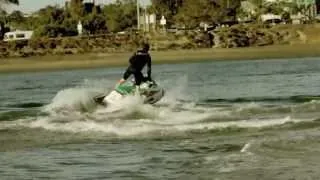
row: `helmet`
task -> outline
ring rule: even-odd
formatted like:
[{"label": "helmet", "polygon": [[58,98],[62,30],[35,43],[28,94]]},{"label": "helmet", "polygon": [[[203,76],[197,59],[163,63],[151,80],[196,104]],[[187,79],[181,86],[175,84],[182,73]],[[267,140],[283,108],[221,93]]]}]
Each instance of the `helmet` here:
[{"label": "helmet", "polygon": [[144,50],[149,51],[150,47],[151,46],[147,43],[143,43],[142,47],[143,49]]}]

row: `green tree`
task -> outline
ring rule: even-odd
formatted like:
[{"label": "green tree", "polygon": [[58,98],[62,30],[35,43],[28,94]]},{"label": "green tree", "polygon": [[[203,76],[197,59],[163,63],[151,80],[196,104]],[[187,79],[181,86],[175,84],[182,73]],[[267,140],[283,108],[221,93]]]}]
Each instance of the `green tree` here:
[{"label": "green tree", "polygon": [[109,27],[109,30],[113,32],[116,31],[120,31],[119,22],[119,15],[120,17],[119,8],[120,8],[118,4],[114,3],[107,5],[103,8],[103,13],[106,18],[108,27]]},{"label": "green tree", "polygon": [[[57,14],[58,10],[59,12],[58,7],[54,6],[47,6],[47,7],[40,9],[36,14],[38,21],[39,25],[45,25],[55,23],[55,19],[57,19],[56,15],[57,16],[58,16]],[[55,17],[52,17],[53,16]]]},{"label": "green tree", "polygon": [[26,19],[21,11],[13,11],[12,13],[6,16],[6,21],[9,26],[14,28],[15,29],[24,29],[26,21]]},{"label": "green tree", "polygon": [[136,26],[137,22],[136,9],[136,5],[135,0],[117,0],[116,2],[105,6],[103,10],[103,13],[106,18],[107,24],[108,27],[110,31],[116,32],[126,30],[135,26]]},{"label": "green tree", "polygon": [[83,26],[85,30],[88,34],[101,34],[106,33],[108,29],[107,28],[106,21],[103,15],[101,15],[93,13],[93,14],[88,15],[84,20],[83,22]]},{"label": "green tree", "polygon": [[192,0],[186,0],[183,5],[183,6],[180,10],[180,11],[176,17],[177,22],[180,24],[186,25],[188,27],[194,27],[198,26],[200,22],[211,22],[216,21],[219,13],[218,6],[215,2],[211,2],[207,0],[200,0],[196,1]]},{"label": "green tree", "polygon": [[167,15],[167,16],[171,15],[173,16],[177,14],[180,7],[182,7],[182,6],[185,1],[186,0],[152,0],[152,4],[157,14],[163,15]]},{"label": "green tree", "polygon": [[263,0],[247,0],[250,2],[255,5],[255,13],[253,17],[255,20],[259,22],[261,20],[260,18],[262,14],[270,13],[285,16],[287,16],[288,13],[285,11],[285,7],[289,9],[291,9],[293,8],[295,3],[293,2],[280,1],[272,2],[266,2]]},{"label": "green tree", "polygon": [[215,0],[200,0],[196,1],[192,0],[185,0],[182,7],[179,9],[179,13],[177,14],[175,18],[177,22],[177,23],[185,25],[188,27],[194,27],[198,26],[201,22],[204,22],[209,24],[213,24],[222,22],[227,21],[234,21],[235,19],[237,10],[240,6],[240,0],[233,1],[229,0],[219,0],[221,1]]},{"label": "green tree", "polygon": [[12,4],[19,5],[19,0],[0,0],[0,22],[6,22],[5,16],[6,18],[7,13],[4,8],[4,5]]},{"label": "green tree", "polygon": [[46,36],[51,37],[76,35],[77,31],[76,27],[78,20],[76,20],[72,17],[70,12],[66,11],[62,8],[55,6],[48,6],[46,7],[41,9],[37,12],[35,16],[30,16],[26,22],[28,27],[32,29],[35,29],[35,35],[38,36]]},{"label": "green tree", "polygon": [[5,10],[1,9],[1,6],[0,8],[0,22],[4,23],[5,21],[6,23],[6,18],[8,14]]},{"label": "green tree", "polygon": [[80,19],[84,16],[84,11],[83,0],[71,0],[70,3],[69,10],[71,14],[72,17]]},{"label": "green tree", "polygon": [[71,17],[71,16],[66,13],[66,14],[65,18],[66,17],[61,25],[65,28],[65,36],[72,36],[77,35],[78,31],[77,30],[77,25],[79,21],[79,20],[76,19]]},{"label": "green tree", "polygon": [[241,0],[220,0],[219,3],[219,7],[221,12],[221,16],[225,18],[222,19],[225,21],[236,21],[237,15],[238,10],[241,8]]},{"label": "green tree", "polygon": [[179,10],[187,0],[151,0],[152,2],[152,10],[158,17],[165,16],[167,20],[168,25],[174,24],[174,16],[178,14]]},{"label": "green tree", "polygon": [[25,18],[22,12],[20,11],[13,11],[8,17],[8,21],[16,23],[20,23],[24,21],[25,19]]},{"label": "green tree", "polygon": [[248,2],[253,3],[251,4],[255,5],[255,10],[254,8],[255,13],[253,15],[252,13],[252,18],[257,21],[260,21],[260,17],[264,12],[265,11],[264,8],[264,0],[248,0]]},{"label": "green tree", "polygon": [[3,6],[6,5],[10,4],[19,5],[19,0],[0,0],[0,10],[3,10]]}]

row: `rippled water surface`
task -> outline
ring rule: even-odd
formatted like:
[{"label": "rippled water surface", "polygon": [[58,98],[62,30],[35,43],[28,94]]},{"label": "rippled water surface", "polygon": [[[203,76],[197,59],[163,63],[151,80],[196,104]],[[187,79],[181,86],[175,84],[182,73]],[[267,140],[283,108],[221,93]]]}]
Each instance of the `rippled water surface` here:
[{"label": "rippled water surface", "polygon": [[157,179],[303,179],[318,179],[320,175],[320,111],[320,62],[318,58],[245,61],[231,61],[168,65],[157,65],[153,67],[153,76],[166,90],[166,96],[155,105],[143,105],[138,97],[130,97],[118,103],[120,109],[103,108],[95,105],[92,98],[102,93],[108,93],[122,75],[124,68],[115,68],[0,75],[0,171],[1,179]]}]

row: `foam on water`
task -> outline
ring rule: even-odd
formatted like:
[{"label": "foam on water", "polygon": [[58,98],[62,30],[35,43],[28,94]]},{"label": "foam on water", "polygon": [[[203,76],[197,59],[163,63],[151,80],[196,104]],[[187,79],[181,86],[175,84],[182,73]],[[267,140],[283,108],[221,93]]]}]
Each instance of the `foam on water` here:
[{"label": "foam on water", "polygon": [[[224,122],[192,123],[194,124],[183,123],[183,117],[177,118],[173,121],[176,123],[166,124],[160,120],[141,119],[137,120],[119,120],[121,119],[110,121],[98,121],[94,119],[75,119],[63,122],[55,121],[50,117],[43,117],[23,125],[33,128],[42,128],[47,130],[56,131],[79,133],[80,132],[101,132],[107,134],[121,136],[133,136],[150,134],[154,133],[171,134],[191,131],[198,130],[205,130],[207,131],[231,127],[246,128],[260,128],[269,127],[273,126],[280,125],[290,122],[300,122],[303,120],[293,119],[287,117],[282,119],[254,120],[248,120],[229,122]],[[193,118],[194,121],[202,121],[200,116],[197,118]]]},{"label": "foam on water", "polygon": [[[194,102],[194,98],[190,92],[187,92],[188,82],[188,78],[187,76],[183,76],[177,79],[169,80],[168,80],[161,82],[160,81],[160,85],[164,86],[166,90],[166,93],[162,100],[161,99],[160,104],[165,104],[171,106],[173,106],[177,105],[181,100],[187,101],[185,100],[193,100]],[[171,85],[174,84],[174,86]]]},{"label": "foam on water", "polygon": [[[298,122],[306,120],[293,118],[289,116],[281,116],[276,118],[271,116],[268,118],[253,118],[249,116],[241,116],[242,113],[252,109],[263,109],[264,107],[256,103],[242,104],[235,104],[229,108],[225,108],[210,106],[199,106],[194,102],[183,102],[179,100],[188,96],[185,90],[187,79],[181,80],[180,78],[179,82],[185,82],[180,85],[167,90],[165,98],[159,102],[156,106],[144,104],[141,97],[137,96],[130,96],[124,99],[114,106],[108,107],[98,107],[93,101],[93,97],[98,94],[105,93],[107,88],[102,87],[100,82],[92,82],[86,81],[83,86],[63,90],[57,93],[50,104],[44,107],[43,111],[49,114],[39,116],[26,120],[17,121],[10,126],[22,126],[32,128],[41,128],[52,131],[59,131],[75,133],[82,133],[80,132],[93,133],[98,132],[106,134],[121,136],[129,136],[146,135],[154,133],[167,134],[178,133],[199,130],[209,131],[211,130],[231,127],[246,128],[261,128],[280,125],[290,122]],[[227,121],[217,121],[214,119],[227,119],[235,115],[239,119]]]},{"label": "foam on water", "polygon": [[52,103],[44,107],[44,111],[49,112],[67,112],[82,111],[91,110],[95,105],[90,95],[90,94],[94,92],[91,92],[87,89],[77,88],[74,88],[70,89],[66,89],[61,91],[53,98]]},{"label": "foam on water", "polygon": [[248,128],[261,128],[280,125],[290,122],[299,122],[303,120],[294,119],[288,117],[277,119],[254,119],[238,121],[222,122],[203,122],[203,120],[207,119],[219,113],[220,112],[197,112],[185,110],[183,111],[175,111],[172,109],[164,107],[155,107],[148,105],[138,104],[131,104],[134,106],[128,106],[127,105],[119,112],[109,114],[108,112],[103,113],[79,114],[76,113],[71,116],[56,115],[54,116],[40,117],[36,120],[26,124],[28,127],[37,128],[42,128],[53,131],[77,132],[101,132],[107,134],[121,136],[135,136],[155,133],[168,134],[186,132],[196,130],[205,130],[207,131],[231,127]]},{"label": "foam on water", "polygon": [[76,87],[67,89],[64,89],[58,92],[54,98],[52,99],[51,103],[43,107],[43,110],[50,113],[73,112],[77,111],[86,112],[94,110],[95,107],[96,109],[96,105],[93,100],[93,97],[103,94],[107,94],[111,89],[111,88],[107,86],[112,83],[111,82],[106,80],[90,81],[92,80],[85,79],[83,83]]}]

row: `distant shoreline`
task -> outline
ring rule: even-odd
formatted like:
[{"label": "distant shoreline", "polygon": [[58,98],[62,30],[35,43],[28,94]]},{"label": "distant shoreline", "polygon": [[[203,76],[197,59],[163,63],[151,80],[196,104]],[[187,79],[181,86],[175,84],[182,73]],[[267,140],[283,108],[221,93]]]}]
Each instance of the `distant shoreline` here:
[{"label": "distant shoreline", "polygon": [[[316,57],[320,56],[320,46],[317,44],[297,44],[293,45],[276,45],[260,47],[237,48],[223,49],[206,49],[184,50],[172,50],[151,52],[152,58],[154,64],[181,63],[226,60],[251,60],[266,59],[289,58]],[[36,72],[47,71],[70,70],[78,69],[101,68],[125,66],[127,65],[128,59],[132,53],[119,53],[97,54],[88,53],[88,54],[67,55],[55,56],[50,55],[24,58],[14,58],[0,59],[0,73]]]}]

